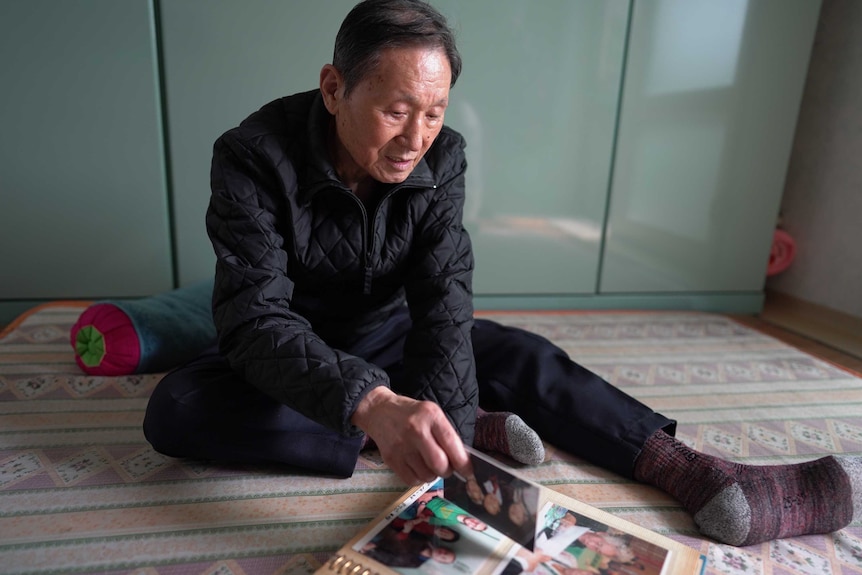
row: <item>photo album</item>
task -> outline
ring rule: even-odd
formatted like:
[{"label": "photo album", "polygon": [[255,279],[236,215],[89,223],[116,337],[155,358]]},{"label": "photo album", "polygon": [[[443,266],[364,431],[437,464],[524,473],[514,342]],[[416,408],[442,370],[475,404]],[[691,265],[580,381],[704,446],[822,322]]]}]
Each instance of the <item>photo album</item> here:
[{"label": "photo album", "polygon": [[316,574],[359,575],[427,574],[440,575],[482,574],[487,575],[702,575],[706,558],[695,549],[521,477],[505,465],[468,447],[473,471],[467,476],[458,475],[413,487],[339,550]]}]

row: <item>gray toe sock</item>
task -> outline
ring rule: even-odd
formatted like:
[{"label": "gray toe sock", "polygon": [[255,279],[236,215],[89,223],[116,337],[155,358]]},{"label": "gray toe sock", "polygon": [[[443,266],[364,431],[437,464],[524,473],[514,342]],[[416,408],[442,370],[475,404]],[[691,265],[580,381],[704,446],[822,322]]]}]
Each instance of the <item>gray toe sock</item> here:
[{"label": "gray toe sock", "polygon": [[736,483],[724,489],[714,497],[693,516],[694,521],[702,533],[719,541],[732,545],[742,545],[748,536],[751,524],[751,509],[746,498],[741,489]]},{"label": "gray toe sock", "polygon": [[856,521],[862,519],[862,457],[836,456],[834,457],[848,476],[851,484],[853,509],[853,520]]},{"label": "gray toe sock", "polygon": [[509,449],[510,454],[512,458],[522,463],[529,465],[537,465],[543,462],[545,458],[545,451],[544,446],[541,440],[534,430],[527,426],[521,418],[516,415],[510,415],[506,420],[505,426]]}]

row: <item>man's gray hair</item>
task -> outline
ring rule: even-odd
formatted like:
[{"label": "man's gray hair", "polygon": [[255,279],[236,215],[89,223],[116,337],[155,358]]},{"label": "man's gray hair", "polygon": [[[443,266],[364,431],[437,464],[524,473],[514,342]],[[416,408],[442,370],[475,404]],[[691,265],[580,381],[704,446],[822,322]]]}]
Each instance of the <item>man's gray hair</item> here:
[{"label": "man's gray hair", "polygon": [[455,41],[455,36],[445,17],[424,0],[364,0],[355,6],[343,21],[336,38],[332,65],[341,73],[345,83],[345,95],[349,95],[353,88],[378,66],[381,51],[391,48],[412,47],[440,48],[446,53],[451,69],[451,88],[460,74],[462,63]]}]

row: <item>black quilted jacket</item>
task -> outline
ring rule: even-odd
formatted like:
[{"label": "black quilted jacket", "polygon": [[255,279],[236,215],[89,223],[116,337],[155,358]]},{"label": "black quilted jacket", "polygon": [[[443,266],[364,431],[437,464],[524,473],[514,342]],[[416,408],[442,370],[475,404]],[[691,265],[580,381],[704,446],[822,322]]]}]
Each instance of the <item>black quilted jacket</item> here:
[{"label": "black quilted jacket", "polygon": [[310,418],[349,436],[360,432],[348,422],[359,401],[374,387],[390,383],[384,370],[346,352],[357,338],[378,327],[397,307],[408,303],[413,325],[405,346],[406,389],[395,389],[398,393],[439,403],[467,443],[472,443],[478,398],[470,332],[473,322],[471,283],[473,264],[470,240],[462,225],[465,162],[463,137],[446,127],[406,181],[388,188],[372,213],[340,182],[327,156],[325,139],[330,119],[317,90],[272,101],[215,142],[211,176],[212,195],[207,215],[207,228],[217,256],[213,309],[221,350],[235,370],[248,382]]}]

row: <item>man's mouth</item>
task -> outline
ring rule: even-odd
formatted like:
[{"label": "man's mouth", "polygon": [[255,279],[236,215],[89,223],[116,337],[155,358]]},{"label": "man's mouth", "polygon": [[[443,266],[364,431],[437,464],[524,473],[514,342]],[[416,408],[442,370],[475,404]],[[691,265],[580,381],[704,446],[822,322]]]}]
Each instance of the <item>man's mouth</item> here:
[{"label": "man's mouth", "polygon": [[391,157],[387,157],[390,163],[397,167],[402,168],[407,167],[412,165],[414,160],[410,159]]}]

